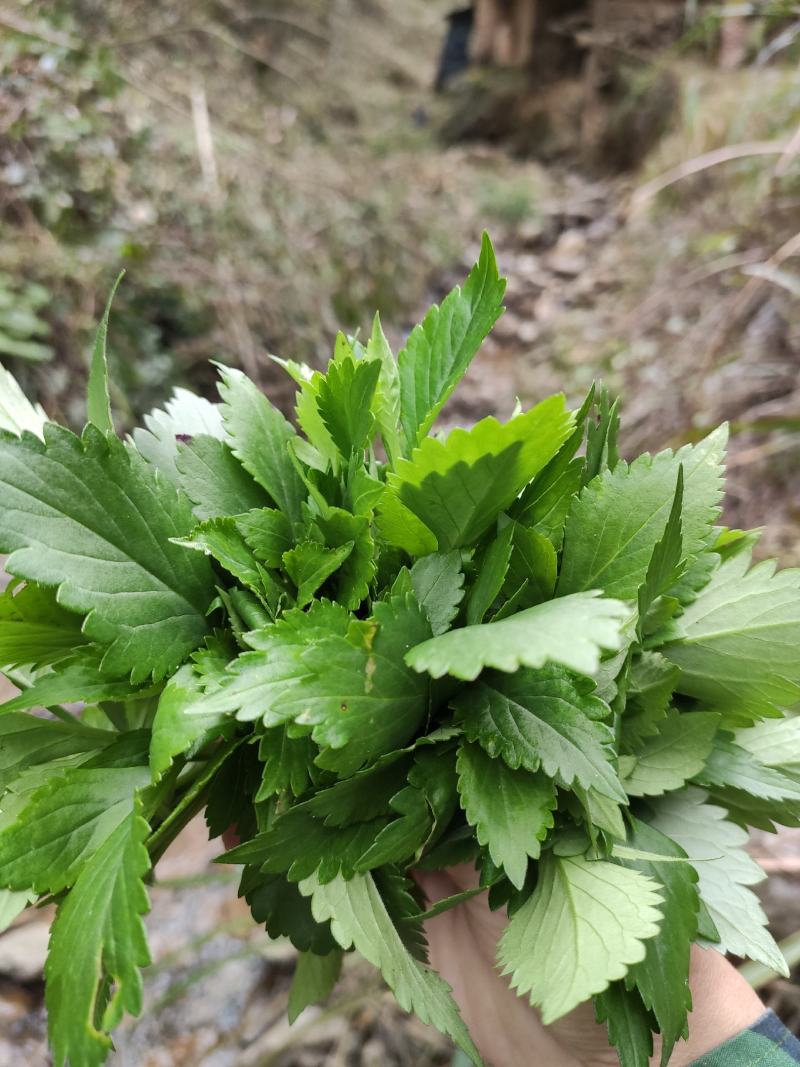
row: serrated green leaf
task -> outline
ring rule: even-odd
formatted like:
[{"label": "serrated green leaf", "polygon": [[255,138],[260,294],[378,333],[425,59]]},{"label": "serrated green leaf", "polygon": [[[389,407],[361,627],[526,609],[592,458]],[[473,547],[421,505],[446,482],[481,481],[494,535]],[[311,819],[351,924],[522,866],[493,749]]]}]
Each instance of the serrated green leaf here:
[{"label": "serrated green leaf", "polygon": [[289,993],[288,1012],[288,1022],[292,1025],[307,1007],[324,1002],[332,993],[340,974],[343,955],[341,951],[334,951],[322,956],[308,952],[301,952],[297,961]]},{"label": "serrated green leaf", "polygon": [[379,360],[381,367],[374,403],[374,409],[383,444],[389,463],[392,467],[401,454],[401,442],[399,428],[401,410],[400,401],[400,379],[396,361],[383,331],[378,313],[376,313],[373,322],[372,332],[368,341],[365,358],[369,360]]},{"label": "serrated green leaf", "polygon": [[178,444],[176,463],[180,485],[193,504],[195,515],[201,520],[240,514],[262,508],[271,502],[264,490],[237,460],[227,442],[205,435],[198,435],[188,442]]},{"label": "serrated green leaf", "polygon": [[322,955],[337,951],[338,945],[331,935],[328,923],[317,923],[312,914],[310,901],[301,894],[296,883],[289,882],[284,875],[265,874],[255,867],[245,867],[242,873],[239,895],[246,899],[254,919],[257,923],[265,925],[266,931],[271,938],[287,937],[298,951],[309,951]]},{"label": "serrated green leaf", "polygon": [[396,796],[407,781],[411,761],[407,750],[399,750],[394,753],[383,756],[371,766],[337,782],[328,788],[317,791],[302,807],[331,826],[343,826],[355,822],[366,821],[378,815],[390,814],[390,800]]},{"label": "serrated green leaf", "polygon": [[479,843],[488,847],[492,861],[503,870],[517,890],[524,886],[529,858],[538,859],[541,851],[541,842],[553,825],[553,811],[556,805],[556,792],[552,780],[545,775],[532,773],[524,769],[513,770],[503,760],[491,758],[481,746],[473,743],[462,743],[458,755],[458,789],[468,822],[475,827]]},{"label": "serrated green leaf", "polygon": [[591,676],[599,667],[601,650],[619,648],[622,625],[629,613],[621,602],[599,598],[596,593],[583,593],[561,598],[532,607],[499,621],[452,630],[415,647],[406,655],[406,662],[417,671],[426,671],[435,678],[448,674],[466,680],[474,680],[486,666],[512,672],[523,666],[540,668],[550,661]]},{"label": "serrated green leaf", "polygon": [[614,469],[593,480],[573,501],[567,521],[564,550],[558,588],[560,595],[600,587],[606,595],[626,600],[636,599],[639,588],[644,582],[655,547],[662,536],[671,511],[678,472],[683,466],[684,482],[682,517],[682,557],[692,556],[701,551],[718,514],[723,485],[723,460],[727,435],[722,427],[697,445],[686,446],[674,454],[668,450],[653,456],[645,454],[630,465],[620,462]]},{"label": "serrated green leaf", "polygon": [[605,991],[595,996],[596,1016],[598,1023],[607,1023],[609,1044],[615,1047],[619,1056],[620,1067],[648,1067],[653,1050],[653,1038],[651,1030],[651,1018],[637,990],[628,990],[622,980],[610,984]]},{"label": "serrated green leaf", "polygon": [[53,763],[66,757],[81,756],[87,760],[116,740],[116,735],[110,731],[90,728],[77,720],[73,723],[45,719],[22,713],[9,712],[0,716],[0,795],[20,773],[30,767]]},{"label": "serrated green leaf", "polygon": [[469,592],[466,607],[466,621],[468,626],[479,625],[499,595],[503,587],[510,563],[514,525],[509,522],[491,542],[480,559],[477,569],[477,577]]},{"label": "serrated green leaf", "polygon": [[543,1023],[547,1026],[625,975],[629,967],[645,958],[645,941],[659,933],[661,899],[656,882],[636,871],[608,862],[548,855],[540,861],[539,879],[532,895],[512,917],[499,944],[498,958],[514,989],[521,995],[528,995],[532,1004],[540,1009]]},{"label": "serrated green leaf", "polygon": [[627,703],[622,718],[622,742],[627,751],[644,739],[658,732],[659,725],[665,717],[679,677],[679,669],[659,653],[647,651],[633,658],[628,685]]},{"label": "serrated green leaf", "polygon": [[702,771],[706,761],[714,746],[714,740],[721,718],[717,713],[692,712],[681,714],[672,709],[658,725],[658,733],[642,741],[637,747],[635,756],[625,756],[620,758],[620,769],[625,790],[629,796],[659,796],[668,791],[678,789]]},{"label": "serrated green leaf", "polygon": [[471,272],[463,288],[456,287],[439,306],[434,305],[427,314],[422,324],[415,327],[397,360],[400,389],[400,419],[405,440],[406,453],[410,452],[429,431],[443,406],[463,376],[481,344],[503,311],[502,303],[506,281],[499,277],[495,256],[488,235],[484,234],[479,261]]},{"label": "serrated green leaf", "polygon": [[386,508],[388,498],[394,494],[434,534],[441,552],[474,543],[512,502],[520,491],[555,454],[572,429],[572,417],[565,407],[563,398],[557,395],[503,424],[489,416],[470,430],[454,429],[444,441],[427,437],[408,460],[400,460],[387,479],[387,491],[380,504],[381,511]]},{"label": "serrated green leaf", "polygon": [[313,728],[314,741],[324,750],[316,762],[342,775],[353,773],[367,761],[408,742],[427,714],[429,683],[426,677],[416,674],[402,663],[404,653],[430,631],[429,621],[411,595],[375,604],[374,619],[377,629],[370,647],[354,644],[343,637],[333,637],[319,642],[302,653],[301,658],[306,674],[278,704],[280,712],[289,712],[294,721]]},{"label": "serrated green leaf", "polygon": [[132,434],[135,446],[142,456],[159,469],[176,484],[181,485],[181,477],[176,466],[178,443],[202,434],[223,440],[225,435],[219,406],[182,388],[176,388],[162,410],[157,409],[144,416],[145,428],[135,428]]},{"label": "serrated green leaf", "polygon": [[54,591],[29,583],[22,585],[12,582],[0,596],[0,664],[7,668],[21,666],[42,667],[56,662],[87,642],[81,627],[81,617],[67,611],[57,603]]},{"label": "serrated green leaf", "polygon": [[672,587],[680,575],[684,564],[683,555],[682,514],[684,490],[684,468],[680,465],[672,507],[662,536],[655,546],[647,570],[644,583],[638,590],[638,608],[641,628],[650,609],[659,597]]},{"label": "serrated green leaf", "polygon": [[58,893],[72,883],[98,848],[133,811],[135,792],[150,783],[149,771],[143,767],[91,768],[78,766],[46,782],[29,796],[15,822],[0,832],[0,881],[4,887],[19,891],[33,888],[38,893]]},{"label": "serrated green leaf", "polygon": [[662,649],[664,655],[682,670],[677,690],[702,700],[708,705],[732,710],[749,719],[778,714],[777,708],[793,706],[800,698],[800,569],[776,572],[774,563],[764,562],[748,571],[749,557],[745,554],[733,558],[722,565],[702,592],[675,624],[674,640]]},{"label": "serrated green leaf", "polygon": [[402,549],[413,557],[421,557],[437,551],[437,539],[424,523],[392,493],[384,492],[381,497],[376,518],[377,529],[382,539],[392,546]]},{"label": "serrated green leaf", "polygon": [[645,854],[662,854],[666,860],[646,859],[621,860],[624,864],[648,876],[660,886],[663,901],[661,908],[664,918],[662,934],[647,941],[645,958],[632,967],[627,981],[634,982],[641,995],[645,1006],[653,1012],[662,1035],[662,1065],[667,1066],[675,1045],[686,1030],[688,1013],[693,1005],[689,984],[690,949],[697,935],[699,902],[697,873],[689,863],[669,861],[685,859],[687,854],[673,841],[644,822],[632,820],[631,846]]},{"label": "serrated green leaf", "polygon": [[47,426],[45,445],[33,439],[0,438],[0,484],[4,493],[4,507],[0,519],[0,548],[11,552],[6,567],[11,574],[59,588],[59,602],[72,611],[87,613],[83,632],[105,647],[102,669],[110,675],[129,675],[134,682],[165,677],[200,643],[207,630],[205,614],[213,594],[213,578],[207,561],[168,542],[189,532],[193,523],[188,503],[134,452],[112,437],[104,438],[91,426],[80,439],[60,427]]},{"label": "serrated green leaf", "polygon": [[511,676],[490,671],[475,684],[462,690],[452,702],[470,740],[478,741],[492,757],[501,756],[511,769],[524,768],[532,773],[541,770],[564,788],[570,788],[574,781],[586,789],[592,788],[607,797],[624,803],[626,798],[613,763],[613,730],[601,720],[610,714],[608,706],[592,695],[593,684],[588,679],[572,676],[561,668],[551,667],[539,670],[521,670]]},{"label": "serrated green leaf", "polygon": [[662,797],[655,804],[651,825],[674,841],[685,851],[698,874],[700,896],[719,934],[719,950],[758,961],[788,977],[785,959],[766,928],[767,920],[756,895],[747,887],[763,880],[766,875],[744,850],[748,836],[746,831],[728,821],[724,809],[707,803],[705,792],[694,787]]},{"label": "serrated green leaf", "polygon": [[60,704],[84,701],[90,703],[121,700],[137,695],[137,690],[126,681],[116,681],[102,676],[100,658],[89,649],[85,654],[80,654],[66,661],[56,664],[52,670],[38,676],[31,686],[0,706],[0,712],[4,713],[25,710],[34,707],[53,707]]},{"label": "serrated green leaf", "polygon": [[370,442],[375,426],[375,417],[372,411],[372,404],[382,365],[376,360],[355,360],[351,355],[344,359],[332,362],[317,389],[316,403],[321,417],[332,439],[345,460],[349,460],[351,454],[364,450]]},{"label": "serrated green leaf", "polygon": [[121,272],[113,285],[102,317],[96,333],[93,349],[88,382],[87,409],[87,422],[94,424],[102,433],[113,433],[114,430],[110,404],[109,381],[106,347],[109,317],[113,298],[125,272]]},{"label": "serrated green leaf", "polygon": [[370,521],[367,516],[353,515],[337,507],[330,507],[325,515],[318,516],[316,521],[328,547],[334,550],[342,549],[346,545],[352,543],[352,548],[335,573],[333,580],[335,599],[349,610],[355,611],[369,594],[369,587],[375,575],[375,546],[370,529]]},{"label": "serrated green leaf", "polygon": [[213,558],[226,570],[245,586],[258,594],[263,593],[262,573],[258,566],[251,549],[238,527],[237,520],[232,517],[217,517],[204,521],[192,529],[189,537],[173,540],[182,547],[201,552]]},{"label": "serrated green leaf", "polygon": [[294,541],[290,522],[279,510],[267,508],[256,508],[236,517],[236,525],[258,560],[270,568],[279,568],[282,564],[282,555],[293,547]]},{"label": "serrated green leaf", "polygon": [[557,555],[552,543],[543,534],[514,522],[513,527],[513,545],[504,592],[509,596],[525,582],[526,588],[523,606],[530,607],[552,598],[555,590],[558,566]]},{"label": "serrated green leaf", "polygon": [[285,874],[290,881],[297,882],[315,874],[322,883],[330,882],[341,874],[346,880],[354,877],[359,860],[388,822],[388,816],[340,827],[328,826],[305,811],[291,809],[274,821],[270,828],[225,854],[223,862],[256,865],[266,874]]},{"label": "serrated green leaf", "polygon": [[[188,715],[187,711],[198,699],[202,691],[200,678],[191,665],[186,664],[172,677],[160,696],[153,724],[150,748],[150,764],[153,780],[157,781],[171,765],[175,757],[187,751],[197,742],[222,725],[224,718],[220,713],[207,715],[196,714]],[[214,660],[221,677],[225,664],[221,657]],[[207,658],[204,679],[208,685],[210,664]]]},{"label": "serrated green leaf", "polygon": [[418,602],[428,617],[433,634],[437,635],[446,631],[457,614],[459,606],[464,596],[464,576],[461,566],[461,555],[457,550],[444,554],[431,554],[416,561],[410,572],[413,589]]},{"label": "serrated green leaf", "polygon": [[599,417],[596,423],[590,418],[587,423],[587,442],[582,484],[585,485],[606,470],[613,471],[619,461],[617,441],[620,423],[618,408],[618,399],[611,403],[607,388],[603,387],[595,405]]},{"label": "serrated green leaf", "polygon": [[[796,811],[800,796],[800,783],[777,768],[764,765],[750,752],[729,738],[721,735],[716,741],[703,769],[697,776],[699,784],[713,788],[734,789],[763,800],[794,802],[786,808],[794,807]],[[796,749],[786,753],[790,759],[798,753]]]},{"label": "serrated green leaf", "polygon": [[259,758],[263,765],[262,781],[255,799],[257,803],[270,797],[287,791],[297,798],[309,787],[310,773],[317,750],[310,738],[306,736],[295,738],[289,737],[285,727],[274,727],[265,731],[259,744]]},{"label": "serrated green leaf", "polygon": [[140,969],[150,963],[143,917],[150,907],[143,879],[151,864],[144,844],[149,828],[136,807],[123,819],[88,862],[66,899],[61,903],[53,926],[45,973],[49,1036],[56,1067],[63,1067],[67,1062],[82,1067],[101,1067],[113,1045],[108,1032],[120,1022],[125,1011],[137,1016],[142,1007],[142,985]]},{"label": "serrated green leaf", "polygon": [[359,874],[372,869],[394,864],[407,864],[426,842],[432,829],[431,813],[422,790],[409,785],[393,797],[390,803],[393,812],[399,816],[380,829],[374,840],[359,858],[354,868]]},{"label": "serrated green leaf", "polygon": [[18,436],[26,431],[42,439],[44,426],[48,419],[41,406],[30,402],[11,373],[0,365],[0,430],[6,430]]},{"label": "serrated green leaf", "polygon": [[255,385],[240,371],[230,368],[220,369],[219,391],[222,401],[222,417],[233,453],[250,475],[264,488],[280,510],[293,521],[301,520],[300,507],[307,497],[306,489],[290,457],[289,444],[296,436],[290,424]]},{"label": "serrated green leaf", "polygon": [[312,541],[305,541],[283,554],[283,565],[287,573],[297,588],[297,606],[302,609],[312,600],[315,594],[327,579],[339,569],[352,552],[355,542],[349,541],[334,549],[329,549]]},{"label": "serrated green leaf", "polygon": [[767,767],[776,767],[791,773],[800,772],[800,716],[783,718],[780,722],[773,720],[758,723],[753,726],[736,731],[735,739],[738,744],[749,752],[751,756]]},{"label": "serrated green leaf", "polygon": [[482,1067],[482,1061],[452,1000],[450,988],[439,976],[412,957],[404,945],[389,915],[371,876],[367,874],[346,881],[340,877],[323,886],[317,877],[311,877],[300,884],[301,892],[311,898],[313,913],[319,922],[331,921],[332,934],[344,950],[355,947],[362,956],[379,969],[403,1009],[415,1012],[423,1022],[436,1026],[468,1054],[476,1067]]}]

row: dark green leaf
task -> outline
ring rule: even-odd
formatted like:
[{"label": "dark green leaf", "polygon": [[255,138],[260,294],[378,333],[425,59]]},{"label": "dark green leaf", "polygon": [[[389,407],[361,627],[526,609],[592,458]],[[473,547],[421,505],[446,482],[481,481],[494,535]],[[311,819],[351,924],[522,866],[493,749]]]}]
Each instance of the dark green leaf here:
[{"label": "dark green leaf", "polygon": [[613,764],[613,731],[602,719],[610,714],[607,705],[592,695],[593,683],[587,679],[572,676],[561,668],[552,667],[539,670],[521,670],[511,676],[490,671],[475,684],[461,691],[453,702],[469,740],[479,741],[491,757],[500,755],[512,769],[523,768],[532,772],[541,770],[565,789],[576,782],[585,788],[594,788],[604,796],[624,802],[625,795]]}]

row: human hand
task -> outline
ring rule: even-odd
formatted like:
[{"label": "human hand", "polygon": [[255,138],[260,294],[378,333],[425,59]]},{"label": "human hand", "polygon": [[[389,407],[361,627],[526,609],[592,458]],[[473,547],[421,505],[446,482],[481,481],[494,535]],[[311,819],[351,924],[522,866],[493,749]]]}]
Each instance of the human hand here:
[{"label": "human hand", "polygon": [[[486,893],[468,900],[426,924],[432,965],[450,984],[465,1021],[481,1053],[492,1067],[619,1067],[617,1052],[609,1045],[605,1027],[597,1025],[591,1001],[546,1028],[535,1010],[515,994],[495,966],[496,945],[506,925],[505,912],[489,910]],[[765,1010],[761,1001],[733,966],[717,952],[693,947],[690,978],[694,1007],[689,1019],[690,1039],[677,1045],[670,1060],[670,1067],[687,1067],[699,1057],[755,1022]],[[477,886],[477,873],[465,864],[444,872],[417,872],[416,879],[431,903]],[[658,1047],[651,1063],[656,1067],[661,1062]]]}]

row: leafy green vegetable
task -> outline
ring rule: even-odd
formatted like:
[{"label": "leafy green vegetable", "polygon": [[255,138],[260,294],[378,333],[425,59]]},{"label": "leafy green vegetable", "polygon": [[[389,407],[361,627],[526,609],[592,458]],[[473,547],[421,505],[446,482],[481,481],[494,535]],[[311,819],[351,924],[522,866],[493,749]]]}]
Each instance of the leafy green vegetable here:
[{"label": "leafy green vegetable", "polygon": [[113,298],[124,274],[120,273],[112,287],[102,318],[97,330],[92,356],[88,386],[87,411],[87,421],[93,424],[104,433],[113,433],[113,423],[110,404],[109,382],[106,347],[109,317]]},{"label": "leafy green vegetable", "polygon": [[[45,976],[55,1067],[101,1067],[122,1014],[139,1012],[148,953],[141,920],[160,856],[203,809],[211,837],[234,829],[240,842],[222,860],[243,865],[240,892],[270,937],[287,937],[301,953],[289,1001],[290,1018],[332,993],[344,951],[354,948],[379,968],[399,1002],[448,1034],[476,1065],[481,1061],[445,984],[428,966],[426,922],[482,891],[509,919],[498,956],[514,987],[552,1021],[591,997],[623,1067],[647,1067],[657,1034],[666,1061],[688,1025],[690,947],[699,940],[784,971],[752,887],[763,874],[743,848],[749,826],[800,825],[800,572],[749,565],[755,534],[719,527],[725,430],[678,451],[619,460],[620,404],[594,386],[575,414],[558,395],[501,423],[493,416],[434,438],[427,434],[501,310],[504,284],[487,237],[469,280],[429,313],[395,361],[377,315],[366,343],[339,333],[326,371],[278,360],[297,385],[297,430],[240,371],[220,367],[219,405],[180,389],[124,443],[113,434],[105,353],[108,311],[98,332],[89,392],[89,422],[80,438],[51,423],[0,367],[0,547],[13,580],[0,596],[0,670],[19,693],[0,705],[0,929],[48,894],[58,906]],[[426,903],[412,873],[474,862],[480,886]]]},{"label": "leafy green vegetable", "polygon": [[702,790],[691,788],[662,798],[659,802],[651,824],[682,847],[698,874],[700,898],[706,907],[719,935],[720,950],[755,959],[780,973],[789,976],[785,960],[766,929],[766,918],[755,894],[747,887],[762,881],[765,875],[744,850],[747,839],[746,832],[726,820],[724,809],[706,803],[706,795]]}]

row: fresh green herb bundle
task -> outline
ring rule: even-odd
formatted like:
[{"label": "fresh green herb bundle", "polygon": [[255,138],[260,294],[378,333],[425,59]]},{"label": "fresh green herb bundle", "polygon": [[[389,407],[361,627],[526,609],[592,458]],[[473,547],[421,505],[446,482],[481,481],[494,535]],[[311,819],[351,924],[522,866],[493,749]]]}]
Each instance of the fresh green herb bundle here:
[{"label": "fresh green herb bundle", "polygon": [[431,433],[437,416],[502,310],[503,287],[488,238],[467,283],[430,311],[395,361],[377,320],[367,344],[340,335],[326,374],[285,362],[297,385],[297,432],[243,374],[221,367],[218,405],[181,391],[125,443],[112,432],[105,358],[107,311],[94,349],[87,427],[81,438],[45,420],[6,375],[0,381],[0,543],[12,581],[0,600],[0,664],[23,693],[0,707],[0,911],[6,923],[36,899],[58,903],[46,973],[51,1042],[57,1067],[100,1065],[123,1013],[140,1011],[148,883],[154,863],[189,820],[204,809],[212,837],[234,826],[242,843],[224,858],[243,865],[241,891],[271,936],[288,936],[301,952],[291,999],[292,1014],[333,987],[343,951],[354,948],[381,970],[401,1005],[440,1028],[480,1063],[444,981],[426,965],[425,907],[408,871],[474,861],[491,905],[510,915],[498,963],[549,1023],[592,996],[626,1067],[646,1067],[653,1031],[663,1034],[664,1064],[687,1024],[689,946],[698,940],[785,970],[751,886],[763,876],[743,849],[747,825],[800,824],[800,626],[800,573],[749,563],[756,535],[718,527],[726,433],[628,464],[617,457],[617,408],[593,393],[576,413],[557,395],[501,424],[492,417],[442,436]]}]

